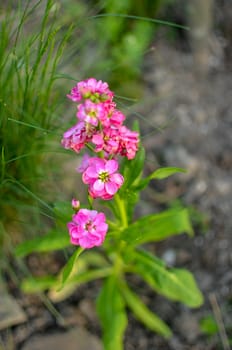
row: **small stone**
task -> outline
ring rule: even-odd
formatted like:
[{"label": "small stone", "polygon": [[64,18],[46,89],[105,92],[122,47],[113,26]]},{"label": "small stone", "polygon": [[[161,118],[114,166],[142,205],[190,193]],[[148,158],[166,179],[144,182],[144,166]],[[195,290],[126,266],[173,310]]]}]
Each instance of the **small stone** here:
[{"label": "small stone", "polygon": [[8,294],[7,290],[4,285],[3,281],[0,280],[0,330],[22,323],[26,322],[27,318],[26,315],[23,310],[15,300],[13,297]]},{"label": "small stone", "polygon": [[79,304],[79,308],[82,313],[89,321],[94,322],[94,323],[99,322],[98,319],[96,312],[96,307],[94,303],[90,298],[85,298],[87,299],[83,299]]},{"label": "small stone", "polygon": [[169,266],[174,266],[176,262],[176,251],[172,249],[169,249],[167,250],[163,253],[162,258]]},{"label": "small stone", "polygon": [[30,338],[22,348],[22,350],[43,350],[47,349],[52,350],[62,350],[66,349],[71,350],[102,350],[103,348],[99,339],[91,334],[83,328],[75,328],[68,332],[62,333],[55,333],[47,335],[34,336]]}]

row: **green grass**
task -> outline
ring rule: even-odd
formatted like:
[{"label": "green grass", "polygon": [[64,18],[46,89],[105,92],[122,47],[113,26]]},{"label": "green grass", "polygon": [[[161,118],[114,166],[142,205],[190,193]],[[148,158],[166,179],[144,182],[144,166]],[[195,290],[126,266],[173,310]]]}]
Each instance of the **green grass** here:
[{"label": "green grass", "polygon": [[41,0],[31,6],[31,1],[27,1],[23,8],[19,5],[17,9],[5,8],[1,10],[2,21],[0,28],[0,133],[1,159],[0,194],[0,203],[1,207],[0,218],[4,223],[10,220],[18,220],[17,215],[18,211],[26,211],[30,215],[32,204],[34,205],[39,193],[40,181],[46,174],[43,164],[45,154],[48,150],[49,140],[54,135],[59,124],[57,121],[61,90],[56,78],[58,65],[71,32],[70,28],[61,32],[56,9],[52,1],[48,0],[45,5]]}]

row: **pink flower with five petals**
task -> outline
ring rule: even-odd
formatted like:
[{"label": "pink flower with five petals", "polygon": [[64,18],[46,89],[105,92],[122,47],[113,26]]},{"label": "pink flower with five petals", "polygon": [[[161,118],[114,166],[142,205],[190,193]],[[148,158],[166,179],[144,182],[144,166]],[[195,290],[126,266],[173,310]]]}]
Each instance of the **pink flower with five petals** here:
[{"label": "pink flower with five petals", "polygon": [[89,164],[88,168],[84,171],[82,175],[82,179],[84,183],[89,185],[89,193],[92,198],[101,198],[105,200],[112,199],[115,194],[122,185],[124,180],[123,176],[119,173],[117,173],[118,167],[118,162],[115,160],[108,160],[100,158],[94,157],[89,159]]}]

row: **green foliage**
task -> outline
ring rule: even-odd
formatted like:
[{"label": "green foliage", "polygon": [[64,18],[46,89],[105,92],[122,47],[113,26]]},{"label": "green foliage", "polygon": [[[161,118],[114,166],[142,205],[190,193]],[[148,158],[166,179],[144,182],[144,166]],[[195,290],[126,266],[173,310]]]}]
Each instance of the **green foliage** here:
[{"label": "green foliage", "polygon": [[42,192],[40,181],[45,177],[44,164],[45,154],[49,151],[48,140],[54,135],[56,122],[55,118],[56,110],[59,104],[59,84],[55,85],[57,69],[70,34],[71,28],[65,32],[61,31],[60,25],[57,21],[58,16],[56,4],[52,0],[48,0],[42,4],[40,0],[36,2],[26,1],[22,6],[18,5],[15,9],[1,7],[0,45],[0,126],[1,160],[0,199],[1,210],[0,219],[7,223],[13,218],[17,220],[17,212],[22,212],[26,215],[30,213],[32,221],[33,208],[38,205],[38,199]]},{"label": "green foliage", "polygon": [[52,276],[48,275],[50,276],[33,277],[29,277],[26,279],[24,279],[21,285],[21,289],[26,293],[39,293],[45,290],[50,288],[55,284],[57,283],[57,280],[55,276]]},{"label": "green foliage", "polygon": [[31,240],[27,240],[24,242],[18,245],[15,250],[15,254],[19,257],[23,257],[33,252],[47,252],[65,248],[66,247],[70,244],[70,240],[65,231],[61,232],[60,230],[52,229],[46,235],[37,237]]},{"label": "green foliage", "polygon": [[[149,49],[157,30],[157,25],[162,24],[162,20],[159,21],[161,12],[172,0],[167,0],[163,1],[157,0],[150,1],[130,0],[121,0],[119,1],[111,0],[104,3],[96,18],[96,26],[97,40],[101,38],[100,43],[101,51],[104,56],[103,61],[106,67],[111,67],[111,72],[110,83],[113,85],[121,86],[121,77],[123,76],[124,83],[121,89],[123,93],[123,86],[128,90],[128,84],[132,92],[136,81],[141,78],[141,68],[144,56]],[[163,25],[172,25],[169,23],[163,21]],[[135,82],[131,86],[131,81]]]},{"label": "green foliage", "polygon": [[125,302],[119,290],[116,277],[112,276],[107,278],[103,286],[97,301],[97,311],[100,318],[103,330],[103,341],[105,350],[123,350],[123,338],[124,334],[127,324],[127,317],[125,307]]},{"label": "green foliage", "polygon": [[156,179],[164,179],[174,174],[179,172],[186,173],[186,170],[181,168],[173,167],[164,167],[166,168],[162,168],[158,169],[154,172],[148,177],[149,180]]},{"label": "green foliage", "polygon": [[147,283],[159,293],[167,297],[172,300],[181,302],[185,304],[190,307],[199,307],[203,301],[203,297],[197,286],[195,281],[191,273],[184,269],[168,268],[162,260],[144,251],[141,250],[136,252],[131,252],[130,256],[132,260],[134,266],[135,272],[142,276]]},{"label": "green foliage", "polygon": [[217,323],[212,315],[210,315],[203,317],[200,321],[200,328],[202,332],[203,333],[209,336],[215,335],[215,334],[219,332],[218,326]]},{"label": "green foliage", "polygon": [[165,337],[170,337],[172,333],[170,329],[159,317],[149,310],[146,306],[136,294],[131,291],[125,283],[124,282],[121,288],[122,295],[124,296],[126,302],[129,307],[133,312],[138,319],[139,320],[147,327],[153,331]]},{"label": "green foliage", "polygon": [[79,247],[73,254],[63,269],[62,276],[61,287],[59,288],[62,288],[69,277],[71,273],[75,263],[80,254],[82,253],[83,249],[84,248]]},{"label": "green foliage", "polygon": [[122,239],[126,241],[130,245],[137,245],[153,241],[159,241],[174,235],[179,234],[185,232],[191,235],[192,233],[192,228],[190,223],[187,209],[171,209],[158,214],[153,214],[143,217],[139,219],[123,230],[122,235]]}]

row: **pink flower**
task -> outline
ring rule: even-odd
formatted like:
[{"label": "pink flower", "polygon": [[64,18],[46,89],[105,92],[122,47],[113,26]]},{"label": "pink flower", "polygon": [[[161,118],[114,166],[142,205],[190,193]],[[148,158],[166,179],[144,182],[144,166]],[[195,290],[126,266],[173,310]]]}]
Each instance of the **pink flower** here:
[{"label": "pink flower", "polygon": [[105,217],[104,213],[99,213],[95,210],[81,209],[77,213],[73,215],[72,221],[67,224],[67,225],[71,239],[71,243],[75,245],[79,245],[83,248],[87,249],[91,248],[95,246],[100,246],[103,242],[105,238],[108,229],[108,225],[105,221]]},{"label": "pink flower", "polygon": [[113,92],[109,90],[108,85],[106,82],[102,82],[101,80],[98,81],[94,78],[90,78],[88,79],[77,83],[77,85],[72,88],[71,92],[72,93],[66,96],[75,102],[81,101],[83,99],[89,99],[93,102],[95,103],[104,102],[110,100],[112,100],[113,96]]},{"label": "pink flower", "polygon": [[117,128],[114,126],[103,128],[103,130],[95,133],[92,138],[92,142],[96,145],[95,152],[104,151],[106,156],[113,155],[113,156],[118,155],[125,156],[129,159],[133,159],[135,156],[138,149],[139,140],[138,133],[129,129],[126,126],[122,125]]},{"label": "pink flower", "polygon": [[134,158],[138,149],[139,137],[139,136],[138,132],[132,131],[125,126],[121,126],[121,127],[119,130],[120,144],[119,151],[120,155],[125,156],[130,160]]},{"label": "pink flower", "polygon": [[101,198],[107,200],[112,199],[114,195],[122,185],[124,180],[121,174],[117,173],[118,167],[118,162],[115,160],[108,160],[95,157],[89,159],[89,166],[84,172],[82,176],[83,181],[85,184],[89,184],[89,193],[92,198]]},{"label": "pink flower", "polygon": [[63,138],[61,142],[62,146],[67,149],[71,149],[78,153],[84,146],[87,141],[88,143],[91,139],[94,131],[94,127],[92,131],[91,128],[87,128],[84,122],[80,122],[68,130],[63,134]]},{"label": "pink flower", "polygon": [[104,107],[105,113],[102,113],[99,118],[101,122],[104,127],[116,126],[117,127],[121,125],[125,119],[125,115],[120,111],[115,108],[116,106],[115,102],[111,101],[108,101],[102,104]]},{"label": "pink flower", "polygon": [[110,117],[110,119],[109,119],[112,125],[118,126],[122,125],[122,124],[126,117],[125,116],[122,112],[116,109],[115,109]]},{"label": "pink flower", "polygon": [[79,105],[78,108],[77,116],[79,119],[80,120],[95,126],[97,126],[99,122],[99,120],[103,120],[106,118],[106,114],[107,112],[105,108],[103,103],[94,103],[89,100],[86,100],[85,103]]},{"label": "pink flower", "polygon": [[106,156],[111,155],[117,155],[119,150],[120,139],[118,131],[119,130],[114,127],[107,127],[100,131],[95,133],[92,138],[92,142],[96,145],[95,149],[95,153],[96,152],[104,151]]}]

